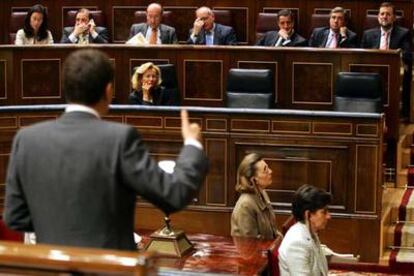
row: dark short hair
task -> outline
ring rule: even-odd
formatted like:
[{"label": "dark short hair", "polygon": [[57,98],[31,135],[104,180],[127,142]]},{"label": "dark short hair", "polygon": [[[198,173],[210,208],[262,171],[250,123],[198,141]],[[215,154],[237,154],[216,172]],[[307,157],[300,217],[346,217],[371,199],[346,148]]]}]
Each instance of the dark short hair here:
[{"label": "dark short hair", "polygon": [[24,25],[23,29],[25,34],[28,38],[34,37],[34,31],[30,24],[31,17],[33,13],[37,12],[43,15],[43,20],[38,32],[37,37],[36,39],[40,41],[46,39],[48,36],[48,24],[47,11],[45,7],[39,4],[36,4],[29,9],[27,14],[25,18]]},{"label": "dark short hair", "polygon": [[280,10],[277,14],[277,22],[279,22],[279,18],[282,16],[287,17],[291,17],[289,18],[293,21],[294,20],[292,11],[288,9],[284,9]]},{"label": "dark short hair", "polygon": [[393,14],[395,14],[395,8],[394,4],[393,4],[390,2],[383,2],[380,6],[379,8],[386,7],[388,7],[392,9]]},{"label": "dark short hair", "polygon": [[63,89],[67,102],[89,105],[93,105],[101,100],[105,93],[105,89],[108,84],[113,82],[114,74],[113,66],[107,55],[100,51],[91,49],[85,49],[76,51],[70,54],[64,62],[63,71]]},{"label": "dark short hair", "polygon": [[314,212],[318,210],[326,207],[331,201],[331,195],[323,190],[313,186],[305,184],[303,185],[295,192],[294,197],[292,204],[292,213],[297,221],[304,221],[304,215],[305,211]]}]

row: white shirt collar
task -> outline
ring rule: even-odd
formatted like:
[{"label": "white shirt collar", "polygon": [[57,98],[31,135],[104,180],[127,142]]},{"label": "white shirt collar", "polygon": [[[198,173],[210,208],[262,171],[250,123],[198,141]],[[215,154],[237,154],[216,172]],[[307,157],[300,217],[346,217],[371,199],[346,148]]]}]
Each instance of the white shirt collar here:
[{"label": "white shirt collar", "polygon": [[97,117],[98,118],[100,118],[100,116],[97,111],[92,108],[89,107],[84,105],[78,104],[68,104],[65,109],[65,113],[76,112],[83,112],[91,114]]},{"label": "white shirt collar", "polygon": [[334,35],[339,34],[339,32],[337,33],[335,32],[331,29],[329,29],[329,37],[332,37]]}]

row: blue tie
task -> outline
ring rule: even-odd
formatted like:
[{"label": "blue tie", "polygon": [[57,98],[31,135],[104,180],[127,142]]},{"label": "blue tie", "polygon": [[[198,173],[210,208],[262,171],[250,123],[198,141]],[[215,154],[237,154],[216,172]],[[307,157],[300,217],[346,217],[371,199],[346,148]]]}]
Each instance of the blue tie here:
[{"label": "blue tie", "polygon": [[213,37],[213,33],[210,31],[206,31],[205,34],[206,45],[214,45]]}]

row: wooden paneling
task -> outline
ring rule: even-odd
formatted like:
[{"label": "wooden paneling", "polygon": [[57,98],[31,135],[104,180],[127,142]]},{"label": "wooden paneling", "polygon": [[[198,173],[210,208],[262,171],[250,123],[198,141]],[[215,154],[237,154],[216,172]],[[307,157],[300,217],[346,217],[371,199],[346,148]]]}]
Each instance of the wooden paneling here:
[{"label": "wooden paneling", "polygon": [[306,104],[329,105],[333,105],[333,64],[327,63],[328,64],[318,63],[304,63],[294,62],[292,72],[293,85],[292,90],[293,93],[292,98],[292,103],[297,104],[303,103]]},{"label": "wooden paneling", "polygon": [[[262,155],[273,171],[273,182],[268,191],[272,203],[275,207],[277,215],[290,212],[293,192],[305,182],[325,189],[333,195],[333,201],[329,207],[333,215],[333,220],[344,219],[344,224],[352,230],[353,239],[347,248],[349,252],[361,255],[362,260],[378,261],[379,228],[370,229],[373,249],[365,246],[362,240],[366,231],[361,225],[379,224],[381,218],[382,170],[382,155],[383,133],[370,130],[383,127],[384,115],[345,115],[341,113],[309,111],[267,111],[255,110],[252,114],[231,109],[211,108],[188,108],[191,118],[202,126],[204,148],[210,160],[210,168],[208,176],[200,193],[186,211],[173,216],[173,224],[188,231],[229,235],[231,211],[237,199],[234,189],[238,164],[247,153],[256,152]],[[166,109],[130,106],[126,109],[120,108],[111,111],[109,115],[111,119],[130,124],[138,128],[153,157],[157,160],[174,159],[179,154],[182,143],[179,127],[179,108],[170,108]],[[13,136],[16,131],[15,122],[21,127],[58,116],[60,111],[43,111],[39,109],[23,112],[0,107],[4,125],[11,127],[0,128],[0,171],[0,184],[4,182],[7,160]],[[140,203],[137,215],[137,227],[155,229],[161,226],[162,220],[157,220],[153,209],[146,203]],[[274,132],[274,121],[277,126],[285,126],[292,122],[303,122],[292,129],[284,127],[278,132]],[[358,131],[363,126],[369,127]],[[328,230],[329,235],[335,233]],[[337,246],[342,249],[343,244]]]},{"label": "wooden paneling", "polygon": [[22,99],[38,99],[42,98],[47,99],[62,99],[62,95],[60,87],[61,82],[60,77],[60,59],[21,59],[21,95]]},{"label": "wooden paneling", "polygon": [[183,81],[184,88],[184,99],[191,101],[223,101],[223,61],[219,60],[184,60],[184,76],[183,74],[184,82]]},{"label": "wooden paneling", "polygon": [[6,64],[6,60],[0,60],[0,99],[7,99],[7,85],[6,81],[7,81],[6,71],[7,67]]},{"label": "wooden paneling", "polygon": [[[355,187],[356,191],[355,206],[355,212],[362,213],[376,213],[376,208],[377,204],[376,200],[376,184],[378,181],[378,167],[373,168],[373,170],[367,170],[366,168],[375,161],[378,154],[378,146],[370,145],[356,145],[356,161],[355,168],[356,176]],[[359,185],[360,180],[365,185]]]},{"label": "wooden paneling", "polygon": [[[194,106],[225,106],[226,102],[225,92],[229,68],[268,68],[274,72],[275,86],[275,108],[292,109],[332,110],[334,106],[335,77],[339,71],[378,71],[383,75],[385,80],[395,80],[386,82],[386,101],[385,108],[388,129],[387,136],[396,140],[398,136],[400,91],[401,78],[400,71],[400,57],[398,51],[385,52],[372,50],[340,50],[296,48],[282,49],[255,47],[215,47],[169,46],[135,47],[115,45],[100,45],[95,47],[101,49],[111,57],[115,66],[115,88],[114,103],[126,104],[131,87],[130,78],[134,67],[149,61],[159,64],[171,63],[176,66],[178,84],[180,92],[182,105]],[[59,47],[42,47],[20,48],[8,46],[0,46],[0,60],[4,60],[5,72],[7,91],[7,99],[0,98],[0,103],[9,105],[18,104],[63,103],[64,99],[59,87],[60,67],[67,55],[79,47],[67,45]]]}]

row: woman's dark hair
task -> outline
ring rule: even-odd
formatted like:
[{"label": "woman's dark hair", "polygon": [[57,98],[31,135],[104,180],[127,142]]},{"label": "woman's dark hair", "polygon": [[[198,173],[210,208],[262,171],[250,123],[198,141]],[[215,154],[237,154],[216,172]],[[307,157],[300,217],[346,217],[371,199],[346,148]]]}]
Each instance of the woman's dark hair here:
[{"label": "woman's dark hair", "polygon": [[309,210],[310,212],[314,212],[318,210],[326,207],[331,201],[331,195],[323,190],[310,185],[303,185],[295,192],[294,197],[292,204],[292,213],[296,220],[297,221],[304,221],[304,215],[305,211]]},{"label": "woman's dark hair", "polygon": [[46,8],[39,4],[36,4],[30,8],[25,18],[24,29],[24,30],[26,37],[30,38],[34,36],[34,31],[30,24],[30,20],[33,13],[37,12],[43,15],[43,20],[41,25],[37,34],[37,38],[34,38],[40,41],[46,39],[48,36],[48,25],[47,12]]}]

